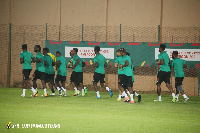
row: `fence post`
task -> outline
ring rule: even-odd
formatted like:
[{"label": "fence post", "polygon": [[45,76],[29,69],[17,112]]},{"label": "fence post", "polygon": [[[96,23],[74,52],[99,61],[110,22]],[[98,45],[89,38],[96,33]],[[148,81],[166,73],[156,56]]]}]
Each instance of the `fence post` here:
[{"label": "fence post", "polygon": [[48,23],[46,23],[46,41],[47,39],[47,33]]},{"label": "fence post", "polygon": [[158,42],[160,42],[160,25],[158,25]]},{"label": "fence post", "polygon": [[121,41],[121,23],[120,25],[120,43]]},{"label": "fence post", "polygon": [[83,36],[84,24],[82,24],[82,42],[83,40]]},{"label": "fence post", "polygon": [[199,97],[200,85],[200,68],[198,68],[198,95]]},{"label": "fence post", "polygon": [[9,41],[10,45],[9,43],[9,57],[10,55],[9,60],[9,86],[10,88],[11,78],[11,33],[12,29],[11,31],[12,25],[10,22],[10,27],[9,28],[10,32],[9,37],[10,40]]}]

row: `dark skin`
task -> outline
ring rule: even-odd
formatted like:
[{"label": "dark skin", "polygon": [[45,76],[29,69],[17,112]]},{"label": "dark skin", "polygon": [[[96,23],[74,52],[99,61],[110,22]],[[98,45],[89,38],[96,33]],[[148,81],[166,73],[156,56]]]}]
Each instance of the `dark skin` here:
[{"label": "dark skin", "polygon": [[[161,84],[157,84],[157,93],[159,97],[161,94]],[[170,90],[171,93],[174,93],[172,86],[168,83],[166,83],[166,87]],[[158,62],[157,61],[156,65],[164,65],[164,60],[162,59],[161,58],[160,63]],[[160,53],[164,51],[163,49],[159,47],[159,51]]]},{"label": "dark skin", "polygon": [[[121,65],[120,63],[119,67],[122,71],[123,69],[123,67],[127,67],[129,64],[128,60],[126,60],[124,65]],[[125,90],[121,84],[118,84],[118,86],[123,93],[124,91]],[[133,91],[131,87],[127,87],[131,95],[132,93],[133,95]],[[126,52],[121,52],[121,55],[122,57],[126,55]]]},{"label": "dark skin", "polygon": [[[61,88],[61,84],[64,89],[65,87],[65,83],[66,82],[62,81],[60,86],[59,81],[56,81],[55,84],[55,86]],[[56,68],[58,68],[60,66],[61,62],[59,61],[57,61],[56,64]],[[58,57],[62,55],[60,53],[56,53],[56,57]]]},{"label": "dark skin", "polygon": [[[178,57],[178,55],[174,54],[173,52],[172,55],[173,60],[174,59]],[[176,93],[177,94],[179,94],[179,90],[178,89],[176,84],[175,83]],[[187,64],[185,64],[184,63],[183,68],[187,68]],[[180,92],[183,96],[184,93],[185,95],[184,90],[181,92]]]},{"label": "dark skin", "polygon": [[[120,56],[122,54],[120,52],[116,52],[117,56]],[[118,67],[118,63],[115,63],[115,67],[117,68]],[[119,93],[121,96],[122,92],[121,89],[120,89]],[[118,88],[121,88],[119,86],[121,85],[119,84],[118,83]]]},{"label": "dark skin", "polygon": [[[50,89],[53,90],[54,83],[55,82],[51,79],[48,83]],[[43,50],[43,54],[44,56],[47,55],[48,51]],[[47,63],[47,61],[44,61],[45,66],[51,65]],[[54,66],[54,62],[52,62],[52,66]]]},{"label": "dark skin", "polygon": [[[79,64],[81,60],[79,59],[77,59],[77,62],[72,66],[72,70],[73,69]],[[72,59],[74,55],[78,53],[74,50],[73,49],[71,53]],[[83,87],[83,83],[79,83],[80,88],[83,89],[84,85]],[[75,89],[76,83],[75,82],[72,82],[72,85]],[[80,89],[78,87],[77,89],[80,91]]]},{"label": "dark skin", "polygon": [[[27,80],[23,79],[22,87],[25,89],[28,87],[31,88],[32,86],[30,82],[28,81],[30,80]],[[22,58],[20,58],[20,63],[23,64],[24,63],[24,59]],[[31,61],[32,63],[35,59],[35,57],[31,59]],[[27,49],[22,49],[23,51],[27,51]]]},{"label": "dark skin", "polygon": [[[97,82],[93,82],[94,88],[96,92],[98,91]],[[101,87],[105,88],[106,90],[106,85],[104,83],[100,83]],[[97,62],[95,62],[94,65],[96,68],[99,66]],[[96,55],[99,54],[99,51],[95,50],[94,50]],[[107,65],[106,61],[104,66],[106,66]]]},{"label": "dark skin", "polygon": [[[41,80],[41,82],[44,90],[46,87],[46,85],[45,80]],[[35,46],[34,49],[34,50],[36,53],[41,52],[40,49]],[[37,85],[36,80],[33,79],[33,87],[36,88],[37,88]],[[42,58],[38,59],[40,60],[34,60],[33,62],[39,63],[42,62]]]}]

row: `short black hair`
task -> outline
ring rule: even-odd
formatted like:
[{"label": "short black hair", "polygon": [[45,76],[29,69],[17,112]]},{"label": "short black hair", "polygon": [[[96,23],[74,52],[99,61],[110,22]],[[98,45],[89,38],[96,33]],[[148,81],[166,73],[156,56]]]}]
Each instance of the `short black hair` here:
[{"label": "short black hair", "polygon": [[44,51],[48,52],[48,48],[43,48],[43,52]]},{"label": "short black hair", "polygon": [[49,52],[49,48],[46,48],[47,52]]},{"label": "short black hair", "polygon": [[165,50],[166,46],[167,45],[161,44],[160,43],[160,48],[163,50]]},{"label": "short black hair", "polygon": [[95,50],[99,52],[100,51],[100,47],[99,46],[95,46],[94,50]]},{"label": "short black hair", "polygon": [[59,53],[61,55],[60,51],[56,51],[56,53]]},{"label": "short black hair", "polygon": [[178,51],[173,51],[173,55],[174,54],[177,56],[178,55]]},{"label": "short black hair", "polygon": [[120,49],[117,49],[116,52],[120,52]]},{"label": "short black hair", "polygon": [[78,53],[78,49],[77,48],[73,48],[74,52],[75,50],[77,54]]},{"label": "short black hair", "polygon": [[40,45],[35,45],[35,47],[39,48],[39,51],[41,51],[41,49]]},{"label": "short black hair", "polygon": [[120,52],[125,52],[126,54],[126,49],[124,48],[120,48]]},{"label": "short black hair", "polygon": [[130,56],[130,53],[128,52],[126,52],[126,55]]},{"label": "short black hair", "polygon": [[23,44],[22,47],[22,49],[26,49],[27,51],[27,44]]}]

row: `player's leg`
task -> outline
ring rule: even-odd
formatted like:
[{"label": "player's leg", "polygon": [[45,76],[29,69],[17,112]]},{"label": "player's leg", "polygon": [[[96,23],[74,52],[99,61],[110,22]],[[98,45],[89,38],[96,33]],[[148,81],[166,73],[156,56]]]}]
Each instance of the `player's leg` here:
[{"label": "player's leg", "polygon": [[93,78],[93,85],[97,95],[96,99],[97,98],[101,98],[97,85],[98,81],[99,83],[100,78],[100,74],[99,74],[95,72]]},{"label": "player's leg", "polygon": [[117,100],[120,101],[122,97],[125,97],[123,96],[122,95],[122,89],[120,89],[121,87],[120,86],[120,82],[122,75],[123,74],[118,74],[118,86],[119,92],[119,96]]},{"label": "player's leg", "polygon": [[77,76],[75,71],[73,71],[71,75],[71,79],[72,87],[73,87],[75,91],[74,96],[77,96],[80,92],[78,89],[78,84],[77,86],[76,80]]},{"label": "player's leg", "polygon": [[177,99],[176,102],[180,101],[179,100],[179,91],[177,87],[177,78],[175,78],[175,82],[176,94]]},{"label": "player's leg", "polygon": [[112,90],[110,89],[108,89],[110,88],[105,85],[105,79],[104,81],[105,77],[105,74],[100,74],[100,83],[101,87],[105,88],[110,94],[111,98],[113,95]]},{"label": "player's leg", "polygon": [[61,89],[61,84],[60,86],[59,81],[61,81],[61,75],[57,75],[55,81],[55,85],[57,89],[59,92],[59,96],[63,95],[62,94]]},{"label": "player's leg", "polygon": [[175,102],[177,98],[174,92],[172,85],[170,83],[171,72],[165,72],[164,81],[166,83],[166,87],[169,89],[172,94],[173,100],[172,98],[172,102]]},{"label": "player's leg", "polygon": [[77,81],[79,84],[82,91],[82,96],[85,96],[84,86],[83,85],[83,72],[79,72],[77,77]]},{"label": "player's leg", "polygon": [[66,76],[62,76],[61,85],[62,85],[61,89],[63,90],[63,96],[67,96],[66,91],[67,93],[66,87],[65,89]]},{"label": "player's leg", "polygon": [[130,91],[130,96],[131,98],[130,103],[134,103],[134,98],[133,97],[134,93],[133,95],[132,84],[132,76],[128,76],[125,78],[127,78],[126,82],[126,86],[127,86],[129,93]]},{"label": "player's leg", "polygon": [[[45,77],[45,73],[44,72],[40,72],[39,70],[39,77],[41,81],[44,92],[44,95],[41,96],[45,97],[48,96],[46,86]],[[47,78],[48,78],[48,77],[47,76]]]},{"label": "player's leg", "polygon": [[183,77],[178,77],[177,80],[177,88],[180,92],[184,98],[186,103],[188,99],[189,99],[186,94],[185,95],[183,88],[182,90],[182,85]]},{"label": "player's leg", "polygon": [[153,101],[162,101],[161,98],[161,84],[163,81],[164,76],[163,78],[164,74],[164,72],[163,71],[159,71],[157,75],[157,81],[156,86],[157,84],[157,89],[158,99]]},{"label": "player's leg", "polygon": [[[49,80],[48,84],[52,92],[50,95],[56,95],[55,92],[54,86],[56,89],[54,81],[54,76],[56,75],[52,74],[49,74]],[[45,77],[46,79],[46,76]]]}]

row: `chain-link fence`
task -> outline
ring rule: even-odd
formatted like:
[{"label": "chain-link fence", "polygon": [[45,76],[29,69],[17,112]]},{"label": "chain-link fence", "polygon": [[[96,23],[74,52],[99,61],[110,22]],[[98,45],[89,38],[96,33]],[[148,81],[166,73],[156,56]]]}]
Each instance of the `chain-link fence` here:
[{"label": "chain-link fence", "polygon": [[[82,25],[78,26],[62,26],[60,27],[56,25],[13,25],[15,24],[9,25],[0,25],[0,46],[1,50],[0,59],[1,66],[0,73],[0,86],[12,86],[17,87],[21,86],[22,76],[22,66],[19,62],[19,53],[22,51],[20,46],[24,43],[28,44],[28,51],[32,52],[35,56],[34,49],[34,45],[41,45],[42,49],[45,45],[45,40],[79,41],[88,41],[119,42],[158,42],[160,38],[164,42],[171,42],[178,43],[182,42],[193,43],[200,43],[200,27],[182,27],[178,28],[170,27],[133,27],[120,25],[118,26],[86,26]],[[153,92],[155,93],[156,89],[156,84],[157,67],[141,67],[137,66],[135,72],[135,78],[134,89],[138,91]],[[199,92],[198,92],[200,76],[198,68],[189,68],[185,70],[186,76],[185,81],[183,86],[188,94],[194,96],[198,96]],[[117,90],[117,71],[114,66],[110,66],[106,68],[106,80],[109,86],[113,89]],[[84,84],[92,84],[92,78],[94,70],[91,66],[86,66],[84,69]],[[174,87],[174,73],[172,73],[172,83]],[[33,70],[35,70],[35,64],[32,64]],[[163,85],[163,90],[167,91],[166,87]],[[69,70],[68,77],[70,76],[71,70]],[[162,33],[162,36],[159,35]]]}]

